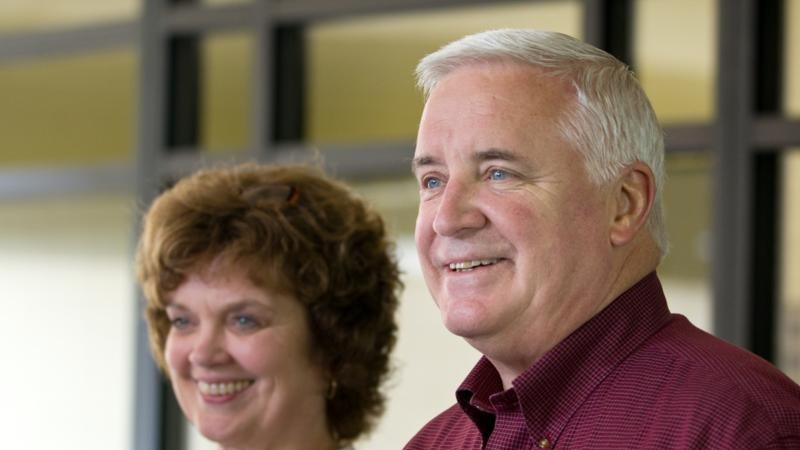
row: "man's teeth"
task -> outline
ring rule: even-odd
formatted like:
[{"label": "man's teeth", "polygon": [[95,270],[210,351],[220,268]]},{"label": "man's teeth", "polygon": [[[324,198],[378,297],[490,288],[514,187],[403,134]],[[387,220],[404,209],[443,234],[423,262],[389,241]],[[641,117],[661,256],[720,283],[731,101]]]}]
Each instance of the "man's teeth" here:
[{"label": "man's teeth", "polygon": [[198,382],[198,387],[202,394],[215,396],[218,395],[220,396],[233,394],[241,391],[248,387],[253,383],[249,380],[241,380],[239,381],[234,381],[219,383],[208,383],[201,381]]},{"label": "man's teeth", "polygon": [[469,261],[459,262],[449,264],[449,269],[457,271],[462,271],[469,270],[475,267],[488,265],[495,264],[499,259],[494,258],[492,259],[485,259]]}]

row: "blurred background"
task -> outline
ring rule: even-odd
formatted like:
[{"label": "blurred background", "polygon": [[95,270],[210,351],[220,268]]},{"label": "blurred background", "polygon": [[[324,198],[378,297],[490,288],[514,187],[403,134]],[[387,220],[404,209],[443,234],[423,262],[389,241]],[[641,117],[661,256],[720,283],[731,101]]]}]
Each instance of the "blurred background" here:
[{"label": "blurred background", "polygon": [[406,286],[399,317],[401,327],[387,412],[376,432],[355,446],[360,450],[398,449],[434,414],[453,403],[453,392],[478,356],[468,345],[445,332],[422,279],[412,241],[418,194],[409,166],[422,99],[414,87],[413,70],[420,57],[461,35],[497,27],[533,27],[565,32],[607,49],[634,67],[666,128],[668,180],[664,200],[672,249],[660,270],[671,308],[707,330],[756,352],[800,380],[800,0],[579,0],[523,1],[391,0],[379,1],[271,0],[0,0],[0,312],[0,384],[6,388],[0,412],[4,447],[27,449],[212,449],[185,423],[147,353],[131,263],[140,213],[163,186],[199,166],[226,162],[306,160],[320,154],[329,173],[346,180],[385,215],[396,238]]}]

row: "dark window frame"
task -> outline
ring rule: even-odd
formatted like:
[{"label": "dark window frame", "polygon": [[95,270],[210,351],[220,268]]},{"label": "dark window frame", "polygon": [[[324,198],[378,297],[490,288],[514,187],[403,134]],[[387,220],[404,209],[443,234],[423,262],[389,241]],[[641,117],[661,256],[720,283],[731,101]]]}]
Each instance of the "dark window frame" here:
[{"label": "dark window frame", "polygon": [[[129,46],[137,46],[140,56],[139,76],[138,147],[135,167],[52,168],[0,171],[0,199],[48,195],[61,192],[95,192],[112,188],[119,191],[134,182],[138,204],[147,204],[162,188],[176,178],[216,159],[198,148],[197,127],[200,105],[198,40],[205,34],[232,29],[250,33],[256,38],[249,147],[239,158],[266,161],[308,158],[314,153],[303,144],[303,84],[296,81],[304,72],[304,27],[316,21],[381,13],[493,4],[490,0],[339,0],[265,0],[211,7],[193,0],[144,0],[139,21],[92,24],[63,30],[5,35],[0,42],[0,62]],[[716,112],[713,123],[689,122],[665,127],[667,152],[705,152],[713,156],[713,259],[712,268],[714,333],[773,361],[776,353],[776,319],[780,237],[780,155],[791,146],[800,146],[800,121],[787,118],[782,109],[783,0],[717,0],[718,28]],[[168,386],[156,369],[149,353],[146,329],[137,308],[136,349],[135,422],[132,448],[145,450],[185,448],[183,419]],[[324,149],[327,163],[339,175],[357,179],[407,174],[413,142],[361,143]],[[635,68],[632,58],[633,0],[576,0],[584,7],[583,39],[607,50]],[[373,151],[352,151],[365,146]]]}]

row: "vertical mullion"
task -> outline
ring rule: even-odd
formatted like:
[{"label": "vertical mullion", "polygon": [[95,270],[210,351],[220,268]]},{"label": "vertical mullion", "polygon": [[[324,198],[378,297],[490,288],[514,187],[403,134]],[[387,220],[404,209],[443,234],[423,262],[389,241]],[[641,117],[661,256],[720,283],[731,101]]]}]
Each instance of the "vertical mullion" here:
[{"label": "vertical mullion", "polygon": [[170,383],[162,378],[160,391],[161,401],[161,415],[160,450],[184,450],[187,448],[186,435],[187,430],[185,417],[180,407],[177,402],[174,392]]},{"label": "vertical mullion", "polygon": [[629,66],[633,66],[632,42],[633,22],[633,5],[632,0],[583,0],[583,40],[610,53]]},{"label": "vertical mullion", "polygon": [[[136,190],[138,204],[149,204],[156,194],[160,183],[157,177],[165,140],[165,113],[163,100],[166,88],[165,83],[166,40],[162,33],[160,20],[164,15],[162,0],[144,0],[141,12],[139,46],[139,93],[136,168]],[[161,450],[162,396],[163,382],[150,354],[147,328],[142,315],[144,301],[140,290],[136,289],[135,311],[133,315],[135,322],[134,425],[131,449],[136,450]],[[134,233],[141,229],[137,222]]]},{"label": "vertical mullion", "polygon": [[[163,153],[169,153],[179,147],[195,149],[199,149],[201,90],[202,77],[201,68],[201,36],[197,34],[177,35],[170,30],[166,30],[167,38],[167,63],[166,72],[167,82],[165,96],[167,106],[166,117],[166,140],[161,146]],[[166,3],[168,7],[186,5],[197,5],[199,0],[160,0]]]},{"label": "vertical mullion", "polygon": [[[166,59],[165,70],[162,74],[166,89],[161,103],[167,108],[164,118],[165,134],[160,146],[161,153],[165,156],[178,150],[190,149],[200,151],[200,125],[202,81],[202,53],[201,49],[203,36],[198,33],[180,35],[167,28],[164,43],[166,47]],[[170,382],[162,377],[160,381],[160,421],[159,450],[182,450],[186,448],[186,421],[172,389]],[[198,4],[198,0],[163,0],[170,6]],[[159,186],[169,185],[174,181],[171,174],[166,174],[171,178],[159,180]]]},{"label": "vertical mullion", "polygon": [[[169,181],[160,178],[162,174],[159,167],[174,147],[197,148],[199,132],[200,79],[199,42],[196,36],[172,36],[171,30],[166,29],[162,19],[171,5],[193,2],[184,0],[144,0],[141,16],[140,37],[140,69],[137,162],[137,199],[139,205],[147,205]],[[134,433],[132,444],[133,450],[179,450],[185,448],[185,421],[168,382],[160,374],[150,354],[147,326],[142,317],[144,302],[141,292],[137,289],[135,320],[136,340],[135,366]],[[136,224],[135,232],[141,228]]]},{"label": "vertical mullion", "polygon": [[753,209],[751,226],[753,231],[753,237],[751,241],[752,267],[752,281],[749,299],[750,322],[748,327],[750,335],[748,346],[752,351],[763,358],[774,362],[776,354],[776,310],[779,305],[777,299],[779,231],[780,187],[781,183],[779,159],[779,152],[754,154],[751,171],[754,182],[752,188]]},{"label": "vertical mullion", "polygon": [[201,67],[200,38],[195,35],[170,36],[168,43],[168,75],[166,97],[168,106],[166,127],[167,131],[165,151],[169,152],[176,148],[198,148],[199,140],[200,99],[201,88]]},{"label": "vertical mullion", "polygon": [[302,24],[281,24],[275,28],[273,34],[274,38],[273,57],[274,64],[273,77],[273,108],[274,114],[272,139],[276,142],[299,142],[304,138],[305,130],[304,122],[305,88],[305,30]]},{"label": "vertical mullion", "polygon": [[[750,332],[751,336],[750,346],[753,351],[767,360],[774,361],[776,353],[776,311],[779,305],[777,288],[778,284],[780,236],[781,175],[778,151],[760,151],[752,156],[754,164],[751,172],[753,179],[752,195],[753,200],[752,233],[753,280],[750,294],[751,310]],[[783,71],[783,0],[761,0],[757,5],[756,42],[754,100],[755,114],[774,115],[782,113]]]},{"label": "vertical mullion", "polygon": [[604,12],[606,0],[583,0],[583,40],[588,43],[600,48],[604,48],[604,35],[605,29]]},{"label": "vertical mullion", "polygon": [[757,46],[757,52],[755,56],[756,81],[755,86],[755,109],[757,113],[778,114],[782,112],[783,95],[784,89],[783,83],[784,55],[783,51],[784,29],[784,0],[762,0],[757,3],[758,10],[756,14],[757,20],[756,30]]},{"label": "vertical mullion", "polygon": [[713,327],[716,335],[740,346],[749,347],[751,340],[749,323],[751,295],[751,225],[752,201],[751,194],[753,185],[751,169],[753,76],[754,6],[752,0],[719,0],[717,4],[719,33],[718,37],[717,110],[714,151],[715,161],[714,182],[713,249],[712,280],[713,294]]},{"label": "vertical mullion", "polygon": [[272,58],[274,20],[272,20],[271,1],[267,0],[256,1],[254,13],[254,27],[253,31],[254,41],[252,52],[253,64],[253,71],[251,81],[251,110],[250,121],[251,125],[250,148],[251,155],[255,158],[264,157],[274,149],[272,140],[274,115],[273,102],[274,92],[272,78],[273,56]]}]

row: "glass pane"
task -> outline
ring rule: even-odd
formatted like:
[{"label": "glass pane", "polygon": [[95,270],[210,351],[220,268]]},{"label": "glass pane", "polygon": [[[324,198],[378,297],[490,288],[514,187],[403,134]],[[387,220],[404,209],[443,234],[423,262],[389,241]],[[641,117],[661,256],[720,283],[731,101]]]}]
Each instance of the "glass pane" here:
[{"label": "glass pane", "polygon": [[779,330],[778,343],[778,365],[793,379],[800,382],[800,276],[800,208],[800,153],[800,148],[790,152],[786,152],[783,156],[783,190],[781,252],[781,279],[779,297],[778,326]]},{"label": "glass pane", "polygon": [[419,195],[418,184],[415,178],[411,176],[410,163],[408,177],[367,182],[349,181],[348,183],[352,186],[378,210],[386,222],[391,234],[398,239],[413,239],[415,225],[418,207],[418,199]]},{"label": "glass pane", "polygon": [[[778,313],[780,334],[778,339],[779,366],[796,381],[800,382],[800,275],[800,209],[800,147],[782,156],[783,180],[782,198],[783,202],[782,208],[781,265],[780,304]],[[796,119],[800,117],[800,0],[787,0],[785,5],[785,49],[786,53],[785,92],[784,106],[787,114]]]},{"label": "glass pane", "polygon": [[422,106],[421,95],[414,86],[413,71],[419,59],[444,44],[466,34],[497,27],[536,27],[556,30],[580,37],[581,9],[578,1],[536,2],[493,5],[489,7],[450,8],[434,12],[395,14],[321,23],[310,27],[307,38],[308,52],[308,68],[306,116],[307,139],[314,144],[360,141],[414,140]]},{"label": "glass pane", "polygon": [[714,90],[716,35],[716,2],[712,0],[675,0],[667,2],[659,0],[638,0],[634,5],[634,41],[633,55],[635,69],[659,117],[662,122],[711,121],[714,113]]},{"label": "glass pane", "polygon": [[3,438],[3,448],[83,450],[125,449],[130,447],[132,430],[134,305],[130,257],[133,201],[129,196],[97,196],[0,203],[0,277],[3,287],[2,304],[3,312],[0,316],[0,350],[6,363],[0,374],[0,385],[6,386],[0,416],[4,429],[9,430]]},{"label": "glass pane", "polygon": [[42,31],[108,21],[129,20],[134,20],[139,13],[142,0],[71,0],[67,1],[57,0],[3,0],[0,4],[0,34],[22,32]]},{"label": "glass pane", "polygon": [[28,166],[37,165],[57,165],[131,160],[135,128],[136,57],[134,51],[125,49],[83,55],[23,61],[0,66],[0,165]]},{"label": "glass pane", "polygon": [[711,218],[711,159],[707,153],[700,154],[669,154],[666,159],[667,179],[663,196],[668,235],[670,240],[670,251],[658,269],[671,310],[686,316],[697,326],[711,332],[710,234]]},{"label": "glass pane", "polygon": [[784,43],[785,47],[785,93],[784,106],[786,114],[795,118],[800,118],[800,0],[786,0],[785,7],[785,39]]},{"label": "glass pane", "polygon": [[227,151],[247,148],[250,129],[250,98],[252,71],[252,53],[253,39],[248,35],[237,33],[211,35],[202,42],[201,57],[203,79],[201,85],[201,148],[212,151]]}]

